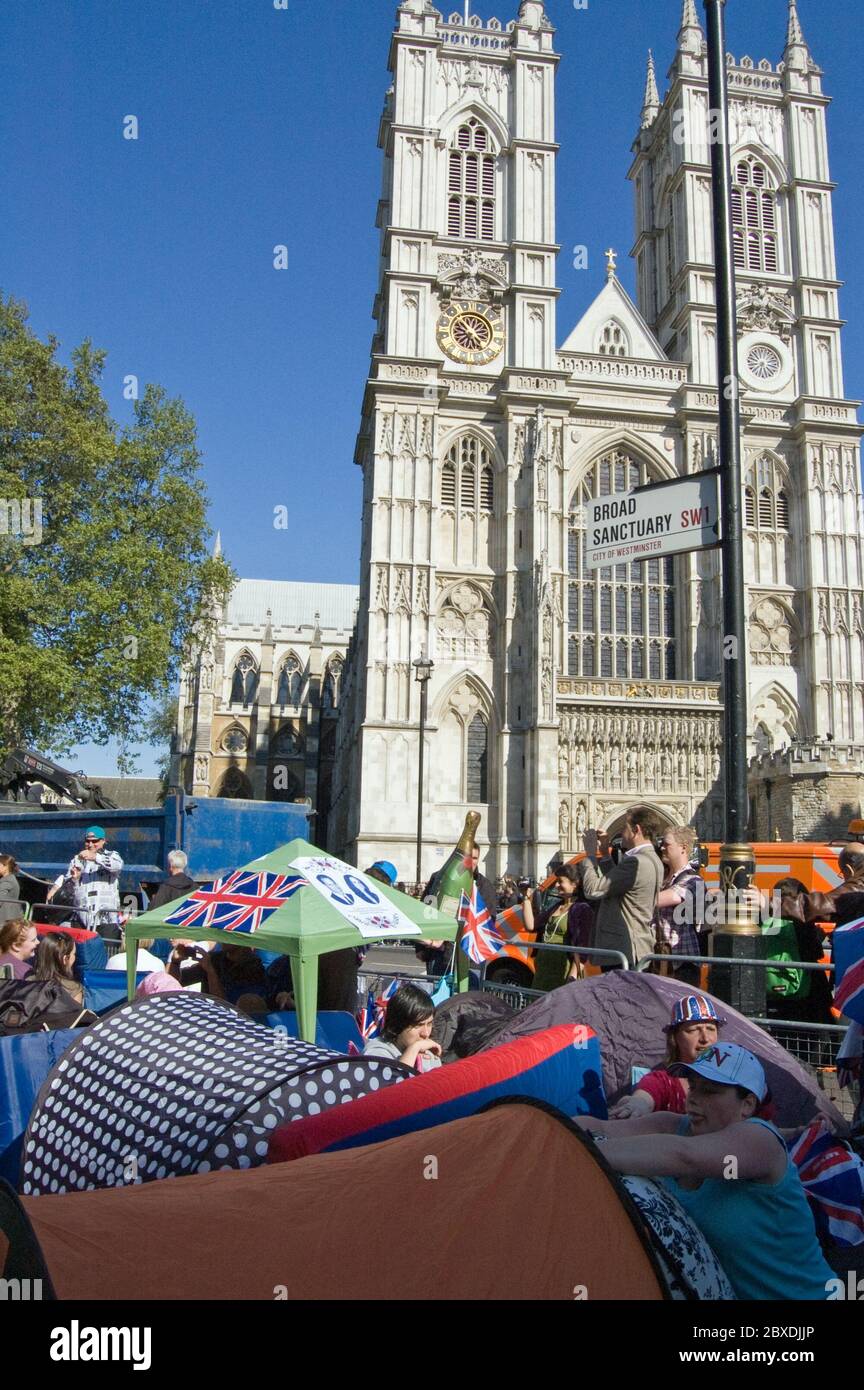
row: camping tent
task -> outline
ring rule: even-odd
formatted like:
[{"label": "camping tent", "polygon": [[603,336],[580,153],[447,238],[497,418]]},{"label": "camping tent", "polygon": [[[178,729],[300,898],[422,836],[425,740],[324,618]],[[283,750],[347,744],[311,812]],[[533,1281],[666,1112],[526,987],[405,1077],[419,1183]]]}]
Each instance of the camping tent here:
[{"label": "camping tent", "polygon": [[[176,924],[165,920],[182,916],[182,908],[202,889],[129,921],[126,928],[128,998],[132,999],[137,942],[141,938],[178,938],[194,941],[212,941],[284,954],[290,957],[301,1037],[314,1042],[317,1005],[318,957],[329,952],[370,943],[377,938],[364,936],[311,885],[301,886],[265,917],[257,930],[241,929],[228,930]],[[458,929],[455,920],[385,884],[373,884],[385,910],[392,903],[420,929],[412,939],[454,940]],[[296,875],[299,871],[291,866],[296,859],[320,855],[321,851],[303,839],[296,839],[248,865],[238,873]],[[393,931],[383,929],[377,940],[393,940]]]},{"label": "camping tent", "polygon": [[215,1172],[141,1186],[18,1200],[9,1188],[0,1187],[0,1276],[43,1279],[43,1295],[75,1300],[374,1300],[661,1300],[672,1296],[656,1234],[641,1218],[622,1181],[604,1164],[601,1152],[563,1115],[527,1102],[505,1102],[479,1115],[456,1120],[435,1130],[404,1135],[381,1144],[238,1172]]},{"label": "camping tent", "polygon": [[569,1116],[590,1114],[604,1120],[608,1113],[600,1079],[600,1051],[594,1032],[567,1025],[432,1070],[413,1079],[411,1086],[382,1089],[345,1106],[276,1127],[271,1139],[268,1162],[295,1160],[313,1153],[369,1145],[409,1132],[434,1128],[464,1116],[477,1114],[503,1095],[540,1100]]},{"label": "camping tent", "polygon": [[22,1146],[21,1191],[32,1194],[90,1190],[215,1169],[253,1167],[265,1161],[271,1134],[280,1123],[316,1114],[411,1076],[410,1070],[384,1058],[343,1056],[290,1037],[286,1030],[267,1028],[219,1000],[179,991],[123,1005],[79,1035],[48,1074],[36,1100]]},{"label": "camping tent", "polygon": [[[666,1043],[665,1026],[669,1021],[675,1001],[694,992],[693,988],[669,978],[631,971],[614,971],[602,976],[571,982],[543,996],[485,1040],[482,1051],[563,1024],[582,1024],[594,1030],[599,1038],[603,1065],[603,1085],[611,1107],[630,1086],[632,1067],[653,1067],[663,1062]],[[719,1014],[727,1019],[721,1037],[751,1050],[763,1063],[775,1108],[776,1123],[789,1128],[808,1124],[817,1114],[825,1117],[833,1131],[844,1134],[849,1126],[820,1089],[816,1080],[784,1048],[757,1025],[706,991],[697,991],[713,1001]]]}]

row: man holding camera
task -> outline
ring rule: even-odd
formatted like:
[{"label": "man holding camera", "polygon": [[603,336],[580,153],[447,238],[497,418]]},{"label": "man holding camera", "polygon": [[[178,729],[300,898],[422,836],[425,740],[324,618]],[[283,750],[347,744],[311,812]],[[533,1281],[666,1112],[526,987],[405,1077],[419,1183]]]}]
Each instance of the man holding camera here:
[{"label": "man holding camera", "polygon": [[[657,814],[650,807],[638,806],[628,812],[621,837],[624,853],[616,865],[610,856],[608,836],[590,828],[584,833],[583,842],[586,858],[578,865],[586,898],[597,907],[592,945],[601,949],[620,951],[632,967],[640,957],[653,953],[654,945],[653,915],[664,876],[663,864],[653,848],[664,829]],[[620,967],[603,965],[603,971]]]},{"label": "man holding camera", "polygon": [[119,880],[123,865],[122,857],[115,851],[106,848],[106,833],[102,827],[94,825],[86,829],[83,847],[70,863],[61,891],[65,895],[68,891],[70,901],[82,918],[86,928],[108,937],[119,935],[119,915],[120,911]]}]

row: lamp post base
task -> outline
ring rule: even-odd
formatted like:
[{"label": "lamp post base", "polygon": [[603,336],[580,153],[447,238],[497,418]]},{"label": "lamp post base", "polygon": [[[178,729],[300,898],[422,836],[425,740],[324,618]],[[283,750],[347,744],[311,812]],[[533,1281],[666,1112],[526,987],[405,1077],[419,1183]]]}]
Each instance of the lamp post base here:
[{"label": "lamp post base", "polygon": [[[749,893],[756,866],[754,850],[750,844],[735,842],[722,845],[720,851],[720,915],[713,937],[713,956],[732,960],[763,960],[766,954],[766,944],[761,932],[759,901]],[[710,990],[742,1014],[760,1016],[765,1012],[765,970],[756,965],[749,966],[727,963],[710,967]]]},{"label": "lamp post base", "polygon": [[[710,966],[709,981],[710,992],[747,1017],[763,1017],[766,1009],[766,971],[763,967],[723,963]],[[713,955],[734,960],[761,960],[766,958],[767,941],[760,935],[729,934],[723,929],[714,932]]]}]

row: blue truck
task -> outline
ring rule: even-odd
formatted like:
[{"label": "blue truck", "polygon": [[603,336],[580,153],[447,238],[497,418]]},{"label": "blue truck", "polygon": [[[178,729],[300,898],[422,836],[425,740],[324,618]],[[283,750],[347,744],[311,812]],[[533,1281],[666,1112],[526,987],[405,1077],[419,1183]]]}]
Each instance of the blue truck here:
[{"label": "blue truck", "polygon": [[120,883],[121,899],[126,907],[144,907],[144,892],[149,896],[168,877],[167,854],[173,848],[181,849],[189,856],[188,875],[198,882],[210,881],[298,837],[309,839],[309,807],[305,804],[187,796],[183,793],[168,796],[161,807],[141,809],[52,809],[0,803],[0,851],[12,854],[18,863],[22,897],[31,903],[43,902],[49,886],[82,847],[86,828],[96,822],[105,829],[108,847],[120,853],[125,864]]}]

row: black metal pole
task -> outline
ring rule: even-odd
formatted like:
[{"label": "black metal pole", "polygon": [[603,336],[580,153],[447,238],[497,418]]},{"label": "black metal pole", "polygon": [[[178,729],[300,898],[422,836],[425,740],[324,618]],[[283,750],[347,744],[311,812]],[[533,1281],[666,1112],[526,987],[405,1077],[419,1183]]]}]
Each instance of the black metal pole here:
[{"label": "black metal pole", "polygon": [[709,104],[711,112],[711,151],[716,282],[719,430],[722,536],[724,746],[726,770],[725,801],[725,835],[728,843],[742,843],[748,827],[746,630],[741,501],[742,490],[735,274],[732,236],[731,177],[724,9],[727,0],[704,0],[707,17]]},{"label": "black metal pole", "polygon": [[[704,0],[706,16],[716,293],[720,483],[721,493],[723,626],[722,642],[723,730],[725,813],[725,843],[721,846],[719,866],[723,913],[714,936],[714,956],[729,958],[761,956],[761,929],[745,896],[755,872],[755,855],[746,838],[749,819],[747,777],[747,647],[743,543],[741,437],[737,336],[737,321],[731,197],[732,184],[725,30],[725,0]],[[756,967],[729,964],[711,969],[710,988],[744,1013],[760,1014],[765,1008],[764,974]]]},{"label": "black metal pole", "polygon": [[425,737],[425,731],[427,708],[427,698],[428,678],[421,679],[418,774],[417,838],[416,855],[416,871],[415,880],[419,887],[421,880],[421,864],[422,842],[423,812],[423,792]]}]

